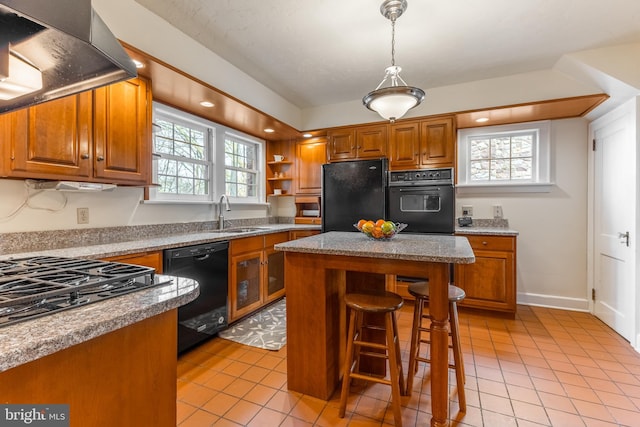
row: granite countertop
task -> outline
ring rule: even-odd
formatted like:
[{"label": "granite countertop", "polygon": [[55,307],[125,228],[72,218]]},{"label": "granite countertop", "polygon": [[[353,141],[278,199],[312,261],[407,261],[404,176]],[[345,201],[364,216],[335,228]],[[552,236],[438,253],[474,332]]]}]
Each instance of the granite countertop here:
[{"label": "granite countertop", "polygon": [[455,227],[455,234],[481,235],[508,236],[516,236],[520,233],[518,231],[511,229],[507,227],[497,227],[476,226]]},{"label": "granite countertop", "polygon": [[242,227],[253,231],[245,232],[238,232],[231,228],[225,231],[213,231],[190,233],[186,233],[149,238],[139,238],[129,241],[114,243],[97,244],[93,245],[89,242],[84,246],[46,250],[34,252],[23,252],[0,255],[0,259],[19,258],[40,255],[89,258],[96,259],[149,251],[155,251],[185,246],[249,237],[283,231],[298,230],[320,230],[320,226],[314,225],[278,224]]},{"label": "granite countertop", "polygon": [[[171,284],[161,285],[54,314],[11,325],[0,327],[0,372],[45,356],[186,304],[195,299],[199,294],[198,284],[195,280],[157,274],[158,279],[172,280]],[[223,231],[214,231],[178,234],[149,238],[139,238],[130,241],[45,250],[34,252],[22,252],[0,255],[0,259],[20,258],[34,256],[50,256],[88,258],[102,258],[148,251],[154,251],[183,246],[255,236],[282,231],[319,229],[319,226],[285,224],[265,225],[244,227],[253,231],[238,232],[236,227]]]},{"label": "granite countertop", "polygon": [[455,231],[456,234],[479,235],[510,236],[517,236],[519,231],[514,230],[509,227],[509,223],[507,219],[501,218],[494,219],[488,218],[474,218],[472,225],[463,227],[459,226],[456,226]]},{"label": "granite countertop", "polygon": [[275,249],[287,252],[293,252],[378,258],[434,262],[467,264],[475,262],[474,254],[468,241],[465,237],[457,236],[399,233],[391,239],[386,241],[375,241],[361,233],[349,232],[330,232],[274,245]]},{"label": "granite countertop", "polygon": [[199,293],[198,283],[194,280],[163,275],[156,275],[159,279],[172,281],[165,285],[160,285],[91,304],[0,328],[0,372],[32,361],[72,346],[154,316],[186,304],[195,299]]}]

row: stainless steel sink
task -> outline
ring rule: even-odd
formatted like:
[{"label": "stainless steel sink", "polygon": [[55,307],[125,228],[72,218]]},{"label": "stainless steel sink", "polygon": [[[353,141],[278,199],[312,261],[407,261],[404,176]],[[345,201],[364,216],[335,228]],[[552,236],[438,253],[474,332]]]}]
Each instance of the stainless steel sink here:
[{"label": "stainless steel sink", "polygon": [[242,233],[255,232],[264,230],[268,230],[266,228],[256,227],[241,227],[237,228],[226,228],[222,230],[211,230],[211,232],[218,233]]}]

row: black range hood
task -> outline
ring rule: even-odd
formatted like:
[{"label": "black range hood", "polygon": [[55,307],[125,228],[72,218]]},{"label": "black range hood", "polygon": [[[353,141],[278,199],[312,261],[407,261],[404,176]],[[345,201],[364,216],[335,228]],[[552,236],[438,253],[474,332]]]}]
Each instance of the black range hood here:
[{"label": "black range hood", "polygon": [[[0,54],[8,56],[7,45],[12,59],[19,58],[22,62],[40,71],[42,76],[42,88],[10,99],[0,99],[0,113],[32,105],[135,77],[137,73],[135,65],[114,36],[93,9],[90,0],[0,0]],[[0,57],[0,79],[3,79],[2,67],[3,61]],[[7,70],[8,59],[3,64]]]}]

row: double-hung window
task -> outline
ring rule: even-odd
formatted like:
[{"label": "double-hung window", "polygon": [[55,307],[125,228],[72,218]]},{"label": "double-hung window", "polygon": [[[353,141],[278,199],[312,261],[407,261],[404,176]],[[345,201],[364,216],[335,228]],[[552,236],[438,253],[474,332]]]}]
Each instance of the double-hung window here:
[{"label": "double-hung window", "polygon": [[257,199],[259,191],[259,172],[258,167],[259,145],[251,141],[230,133],[226,133],[224,145],[225,173],[225,191],[228,196],[249,199]]},{"label": "double-hung window", "polygon": [[550,173],[549,121],[511,125],[464,129],[458,131],[458,188],[464,191],[521,191],[525,192],[540,191],[548,191],[551,184]]},{"label": "double-hung window", "polygon": [[263,146],[264,142],[229,128],[158,103],[154,103],[153,182],[159,184],[149,189],[149,197],[151,201],[174,202],[216,202],[220,196],[224,194],[237,203],[259,203],[264,192],[262,183]]}]

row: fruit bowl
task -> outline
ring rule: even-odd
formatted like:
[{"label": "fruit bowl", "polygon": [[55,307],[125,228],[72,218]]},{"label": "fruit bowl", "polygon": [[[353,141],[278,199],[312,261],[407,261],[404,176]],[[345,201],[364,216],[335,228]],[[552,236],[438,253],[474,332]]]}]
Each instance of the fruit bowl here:
[{"label": "fruit bowl", "polygon": [[407,227],[407,224],[390,221],[378,220],[379,221],[360,220],[357,224],[353,224],[354,227],[371,239],[376,240],[388,240],[392,238],[402,230]]}]

